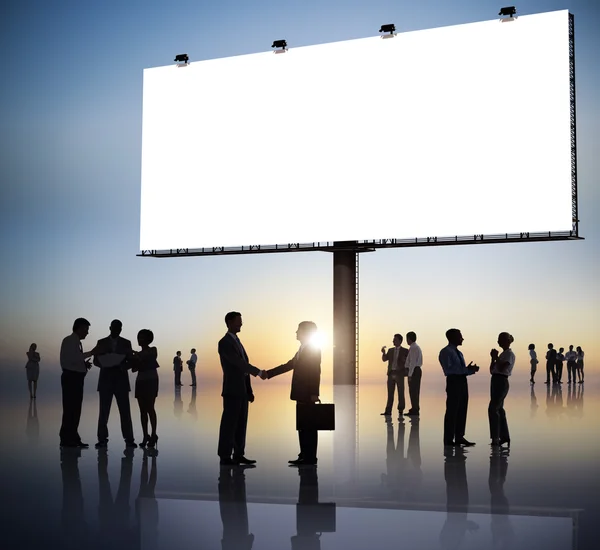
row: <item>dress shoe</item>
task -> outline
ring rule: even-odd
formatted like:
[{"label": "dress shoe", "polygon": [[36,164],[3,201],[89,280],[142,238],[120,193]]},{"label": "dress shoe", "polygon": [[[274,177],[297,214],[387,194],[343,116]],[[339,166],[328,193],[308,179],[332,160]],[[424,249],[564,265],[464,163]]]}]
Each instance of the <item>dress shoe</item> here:
[{"label": "dress shoe", "polygon": [[77,444],[77,447],[82,448],[89,448],[89,444],[85,443],[81,441],[80,440]]},{"label": "dress shoe", "polygon": [[240,457],[233,457],[233,460],[242,465],[249,465],[254,464],[258,461],[254,460],[245,458],[247,457],[242,456]]},{"label": "dress shoe", "polygon": [[301,459],[302,459],[302,455],[300,454],[299,454],[297,459],[293,459],[288,461],[288,463],[291,463],[289,464],[296,462]]},{"label": "dress shoe", "polygon": [[133,441],[126,441],[126,448],[136,448],[139,446]]},{"label": "dress shoe", "polygon": [[317,459],[311,460],[304,459],[300,459],[298,460],[293,462],[288,465],[291,467],[312,466],[316,466],[317,464]]},{"label": "dress shoe", "polygon": [[456,445],[469,446],[473,446],[476,444],[473,442],[471,442],[467,440],[464,438],[461,439],[456,441]]},{"label": "dress shoe", "polygon": [[107,447],[108,440],[104,440],[102,441],[98,441],[95,445],[95,447],[96,449],[105,448]]},{"label": "dress shoe", "polygon": [[380,415],[387,416],[391,416],[391,412],[382,412],[384,413],[380,413]]},{"label": "dress shoe", "polygon": [[411,411],[406,412],[408,413],[404,413],[404,416],[419,416],[419,412]]},{"label": "dress shoe", "polygon": [[230,458],[222,458],[220,461],[220,465],[223,466],[237,466],[239,463],[237,461]]}]

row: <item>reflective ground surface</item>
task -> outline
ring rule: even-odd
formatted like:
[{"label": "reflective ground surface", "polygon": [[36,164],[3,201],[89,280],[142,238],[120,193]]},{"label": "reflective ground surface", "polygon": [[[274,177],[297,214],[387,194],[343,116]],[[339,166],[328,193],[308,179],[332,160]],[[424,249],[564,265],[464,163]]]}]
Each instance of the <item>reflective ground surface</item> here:
[{"label": "reflective ground surface", "polygon": [[[423,384],[420,421],[380,417],[385,403],[385,386],[361,386],[357,401],[353,388],[323,387],[322,401],[336,403],[336,431],[319,433],[319,467],[298,469],[286,465],[298,452],[294,420],[295,408],[289,397],[289,379],[279,383],[254,381],[256,400],[251,406],[246,455],[258,461],[255,469],[221,469],[215,452],[221,409],[220,387],[200,385],[196,393],[188,385],[176,392],[169,377],[162,378],[158,406],[158,454],[137,449],[124,453],[116,408],[113,404],[108,450],[94,450],[98,403],[94,380],[87,381],[80,432],[90,449],[60,451],[57,440],[61,411],[58,376],[41,384],[36,401],[30,401],[26,388],[3,393],[1,404],[1,469],[3,493],[2,548],[255,549],[325,549],[444,548],[577,549],[596,548],[600,509],[600,385],[590,376],[584,386],[547,387],[541,378],[531,390],[527,377],[514,376],[506,406],[512,441],[510,451],[492,452],[489,443],[487,412],[489,379],[472,380],[466,437],[478,443],[474,448],[443,450],[442,427],[445,394],[442,377],[437,373]],[[131,398],[135,432],[140,437],[137,403]]]}]

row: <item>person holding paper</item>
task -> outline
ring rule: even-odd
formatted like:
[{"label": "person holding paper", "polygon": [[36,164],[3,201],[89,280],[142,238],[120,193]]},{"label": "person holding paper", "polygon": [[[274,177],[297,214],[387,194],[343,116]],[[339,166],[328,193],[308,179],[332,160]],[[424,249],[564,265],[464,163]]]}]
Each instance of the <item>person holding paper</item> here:
[{"label": "person holding paper", "polygon": [[113,397],[115,397],[121,421],[121,431],[127,447],[137,448],[134,438],[130,407],[129,394],[131,390],[128,371],[128,358],[132,353],[132,347],[130,341],[120,336],[122,329],[122,324],[120,320],[113,320],[109,328],[110,336],[99,340],[96,347],[98,351],[94,358],[94,365],[100,367],[97,389],[99,393],[99,413],[97,433],[98,441],[95,448],[103,448],[107,446],[108,440],[108,423]]},{"label": "person holding paper", "polygon": [[[290,399],[297,402],[297,406],[304,404],[315,404],[319,399],[321,367],[321,350],[310,342],[317,330],[316,324],[311,321],[303,321],[299,325],[295,335],[300,344],[300,348],[293,358],[284,364],[269,370],[261,374],[261,378],[268,379],[293,370]],[[317,462],[318,430],[298,430],[300,451],[298,458],[289,461],[290,466],[315,466]]]}]

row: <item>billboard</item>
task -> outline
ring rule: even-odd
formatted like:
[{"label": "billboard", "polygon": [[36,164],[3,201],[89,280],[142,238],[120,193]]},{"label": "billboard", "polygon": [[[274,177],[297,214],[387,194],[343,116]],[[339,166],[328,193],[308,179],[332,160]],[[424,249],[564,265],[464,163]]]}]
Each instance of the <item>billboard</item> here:
[{"label": "billboard", "polygon": [[295,48],[278,55],[267,52],[144,70],[143,105],[140,250],[367,240],[570,231],[573,225],[571,106],[569,14],[567,10],[524,16],[505,22],[495,20],[398,34],[387,40],[376,37]]}]

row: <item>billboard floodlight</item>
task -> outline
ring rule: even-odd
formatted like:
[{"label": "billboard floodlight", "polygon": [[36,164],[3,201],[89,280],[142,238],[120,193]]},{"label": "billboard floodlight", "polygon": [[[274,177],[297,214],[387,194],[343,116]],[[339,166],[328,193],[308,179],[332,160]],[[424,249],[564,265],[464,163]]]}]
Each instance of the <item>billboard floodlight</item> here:
[{"label": "billboard floodlight", "polygon": [[178,54],[177,56],[176,54],[174,61],[179,64],[188,65],[189,63],[189,58],[188,54]]},{"label": "billboard floodlight", "polygon": [[270,47],[275,48],[275,53],[281,53],[287,51],[287,44],[286,40],[275,40],[272,45],[273,46]]},{"label": "billboard floodlight", "polygon": [[501,16],[514,17],[516,14],[516,10],[515,6],[508,6],[510,7],[505,7],[501,8],[499,14],[497,15]]},{"label": "billboard floodlight", "polygon": [[396,32],[395,24],[383,24],[378,32],[383,33],[390,33],[382,35],[382,38],[389,38],[395,36],[395,30]]}]

